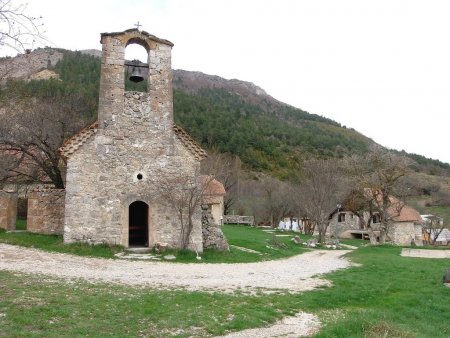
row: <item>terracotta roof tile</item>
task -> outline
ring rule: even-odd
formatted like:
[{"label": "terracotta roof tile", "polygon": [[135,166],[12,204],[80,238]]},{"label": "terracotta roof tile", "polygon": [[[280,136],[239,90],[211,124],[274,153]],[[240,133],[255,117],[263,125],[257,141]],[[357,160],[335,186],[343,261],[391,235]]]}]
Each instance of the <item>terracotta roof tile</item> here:
[{"label": "terracotta roof tile", "polygon": [[194,156],[197,160],[201,160],[207,157],[208,156],[206,151],[202,148],[198,144],[184,129],[174,124],[173,126],[175,133],[178,138],[184,145]]},{"label": "terracotta roof tile", "polygon": [[403,202],[393,196],[389,196],[390,202],[391,204],[387,211],[392,220],[396,222],[411,222],[422,223],[423,220],[419,212],[415,209],[407,205]]},{"label": "terracotta roof tile", "polygon": [[67,158],[77,150],[81,146],[93,135],[97,132],[98,128],[98,120],[92,124],[84,128],[76,134],[71,137],[65,141],[63,145],[59,149],[61,155]]},{"label": "terracotta roof tile", "polygon": [[226,191],[222,183],[212,177],[213,176],[207,175],[201,175],[199,178],[203,184],[206,184],[206,189],[205,187],[204,194],[207,195],[225,195]]}]

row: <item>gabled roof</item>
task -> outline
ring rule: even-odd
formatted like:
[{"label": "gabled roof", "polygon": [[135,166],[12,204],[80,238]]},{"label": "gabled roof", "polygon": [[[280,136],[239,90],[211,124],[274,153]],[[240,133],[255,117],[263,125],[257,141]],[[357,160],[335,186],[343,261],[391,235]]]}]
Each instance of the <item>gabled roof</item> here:
[{"label": "gabled roof", "polygon": [[[68,158],[97,132],[98,128],[98,120],[92,124],[82,129],[82,130],[65,141],[63,145],[59,149],[61,155]],[[174,124],[173,127],[176,136],[192,155],[199,161],[207,157],[207,152],[202,148],[198,144],[185,130],[178,126]]]},{"label": "gabled roof", "polygon": [[411,222],[422,223],[423,221],[422,217],[421,217],[419,212],[413,208],[405,205],[401,210],[399,216],[397,216],[393,217],[393,220],[397,222]]},{"label": "gabled roof", "polygon": [[207,157],[208,156],[206,151],[202,148],[198,144],[184,129],[174,124],[173,128],[177,137],[181,142],[194,156],[197,160],[201,160]]},{"label": "gabled roof", "polygon": [[97,132],[98,128],[98,121],[95,121],[93,124],[89,125],[81,130],[76,134],[66,140],[63,145],[59,149],[61,155],[67,158],[72,154],[88,140],[91,136]]}]

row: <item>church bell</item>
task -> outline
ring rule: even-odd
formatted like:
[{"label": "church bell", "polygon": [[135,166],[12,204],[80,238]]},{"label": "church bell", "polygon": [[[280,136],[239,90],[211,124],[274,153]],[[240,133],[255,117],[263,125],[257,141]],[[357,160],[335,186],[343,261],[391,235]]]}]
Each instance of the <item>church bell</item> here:
[{"label": "church bell", "polygon": [[132,69],[132,72],[129,79],[130,79],[130,81],[137,83],[143,81],[144,79],[142,75],[141,68],[139,67],[134,66]]},{"label": "church bell", "polygon": [[138,60],[134,60],[130,62],[125,62],[125,66],[131,67],[131,74],[129,78],[129,80],[136,83],[141,82],[144,80],[143,74],[143,70],[141,69],[145,68],[148,69],[148,65],[144,63],[142,63]]}]

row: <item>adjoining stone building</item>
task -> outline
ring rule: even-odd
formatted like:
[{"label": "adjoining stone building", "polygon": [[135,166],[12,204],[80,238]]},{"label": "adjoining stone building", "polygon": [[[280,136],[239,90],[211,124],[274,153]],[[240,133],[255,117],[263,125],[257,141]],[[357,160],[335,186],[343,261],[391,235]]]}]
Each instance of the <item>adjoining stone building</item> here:
[{"label": "adjoining stone building", "polygon": [[[351,211],[344,208],[340,208],[334,210],[329,217],[330,221],[328,231],[329,235],[339,238],[368,238],[369,231],[368,226],[372,228],[376,236],[379,236],[380,228],[381,224],[379,215],[373,212],[372,217],[369,212],[365,211],[362,216],[365,219],[361,222],[359,217]],[[422,223],[423,221],[418,211],[404,204],[398,211],[391,207],[390,214],[390,224],[388,229],[387,238],[397,245],[409,245],[413,242],[417,245],[423,245]],[[398,201],[391,196],[391,200]]]},{"label": "adjoining stone building", "polygon": [[[173,114],[171,53],[172,43],[136,29],[122,32],[101,34],[102,55],[98,121],[67,140],[61,150],[67,162],[64,226],[64,239],[65,243],[76,242],[116,244],[126,246],[145,246],[152,247],[159,242],[167,243],[170,247],[181,248],[180,235],[182,229],[175,212],[169,202],[161,198],[156,186],[163,176],[178,175],[193,177],[199,174],[201,160],[208,155],[182,128],[174,125]],[[130,44],[142,45],[148,53],[148,92],[125,92],[124,77],[125,48]],[[193,216],[193,227],[190,238],[190,248],[202,251],[202,227],[200,206]]]},{"label": "adjoining stone building", "polygon": [[223,225],[224,203],[224,197],[226,194],[223,184],[212,177],[207,175],[202,175],[200,178],[201,182],[206,186],[203,193],[202,203],[208,206],[210,212],[215,223],[219,225]]}]

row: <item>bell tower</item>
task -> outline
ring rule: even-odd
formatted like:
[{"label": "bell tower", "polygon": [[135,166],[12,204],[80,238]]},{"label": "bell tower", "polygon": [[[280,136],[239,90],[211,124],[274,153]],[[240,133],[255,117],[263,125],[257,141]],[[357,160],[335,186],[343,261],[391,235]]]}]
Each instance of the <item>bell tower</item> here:
[{"label": "bell tower", "polygon": [[147,52],[148,75],[147,76],[148,86],[147,91],[149,98],[150,108],[150,112],[160,119],[164,119],[168,125],[173,123],[172,71],[171,66],[171,50],[173,45],[170,41],[158,38],[146,32],[135,29],[131,29],[123,32],[105,33],[101,34],[102,51],[101,72],[99,95],[99,108],[98,115],[99,129],[106,129],[116,121],[116,117],[124,111],[125,79],[125,48],[131,44],[138,44],[144,47]]}]

